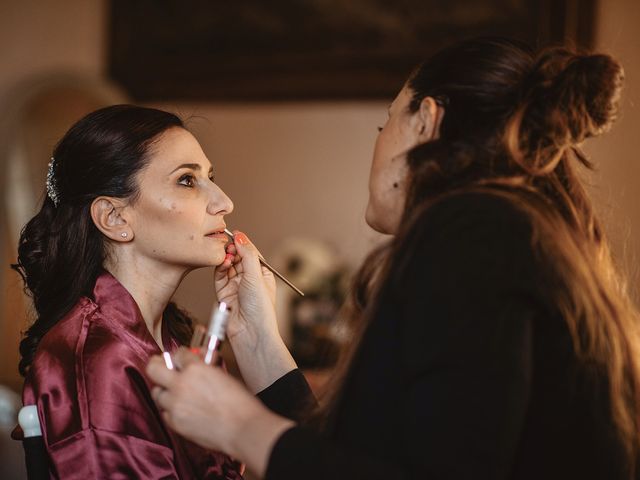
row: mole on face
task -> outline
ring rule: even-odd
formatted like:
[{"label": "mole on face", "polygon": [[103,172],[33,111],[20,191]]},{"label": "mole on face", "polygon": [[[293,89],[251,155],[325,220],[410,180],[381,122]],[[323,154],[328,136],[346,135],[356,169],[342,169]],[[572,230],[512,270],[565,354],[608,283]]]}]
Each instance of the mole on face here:
[{"label": "mole on face", "polygon": [[190,240],[194,240],[195,237],[194,234],[190,234],[189,237]]}]

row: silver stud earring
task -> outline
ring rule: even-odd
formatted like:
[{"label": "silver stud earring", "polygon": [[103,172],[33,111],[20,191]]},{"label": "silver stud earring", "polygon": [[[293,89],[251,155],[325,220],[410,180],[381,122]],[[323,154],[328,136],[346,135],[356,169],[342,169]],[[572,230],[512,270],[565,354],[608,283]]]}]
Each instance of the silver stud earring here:
[{"label": "silver stud earring", "polygon": [[122,232],[121,235],[122,238],[125,238],[129,235],[125,232]]}]

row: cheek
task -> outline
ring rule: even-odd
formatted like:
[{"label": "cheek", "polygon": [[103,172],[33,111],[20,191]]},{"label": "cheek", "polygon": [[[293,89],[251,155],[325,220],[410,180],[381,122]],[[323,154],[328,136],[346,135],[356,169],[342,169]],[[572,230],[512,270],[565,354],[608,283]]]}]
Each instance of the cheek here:
[{"label": "cheek", "polygon": [[162,197],[158,197],[155,201],[146,205],[140,210],[141,222],[142,227],[153,235],[153,232],[169,232],[175,238],[187,238],[194,241],[196,237],[194,227],[198,226],[198,220],[192,210],[183,205],[179,202]]},{"label": "cheek", "polygon": [[385,127],[385,130],[379,133],[375,143],[374,150],[374,162],[379,163],[381,158],[382,158],[388,154],[389,134],[386,129],[391,127]]},{"label": "cheek", "polygon": [[161,198],[158,203],[158,207],[157,209],[159,217],[160,217],[168,221],[181,221],[188,218],[189,214],[192,210],[187,203],[170,200],[164,200]]},{"label": "cheek", "polygon": [[385,148],[385,140],[381,134],[378,138],[375,145],[369,177],[370,184],[370,188],[375,188],[379,182],[384,170],[384,165],[387,161],[387,157],[388,153]]},{"label": "cheek", "polygon": [[386,125],[384,130],[377,137],[374,148],[371,176],[378,176],[383,175],[385,171],[395,158],[402,154],[404,150],[398,130],[394,124]]}]

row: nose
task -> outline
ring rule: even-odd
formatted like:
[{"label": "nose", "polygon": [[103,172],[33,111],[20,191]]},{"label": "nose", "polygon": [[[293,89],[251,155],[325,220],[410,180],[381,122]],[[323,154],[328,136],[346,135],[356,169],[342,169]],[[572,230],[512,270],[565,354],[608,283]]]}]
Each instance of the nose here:
[{"label": "nose", "polygon": [[222,189],[215,184],[213,184],[213,191],[209,203],[207,207],[207,212],[212,215],[227,215],[231,213],[234,209],[234,205],[232,201],[225,193]]}]

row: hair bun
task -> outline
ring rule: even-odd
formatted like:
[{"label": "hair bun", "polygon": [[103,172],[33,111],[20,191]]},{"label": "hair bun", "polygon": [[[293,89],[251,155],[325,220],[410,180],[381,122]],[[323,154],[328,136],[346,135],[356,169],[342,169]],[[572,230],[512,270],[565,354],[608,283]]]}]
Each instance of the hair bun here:
[{"label": "hair bun", "polygon": [[531,107],[545,111],[548,115],[546,121],[554,124],[552,130],[555,135],[563,137],[572,144],[580,143],[586,138],[600,134],[609,129],[616,117],[624,75],[622,67],[618,62],[608,55],[603,54],[579,55],[565,48],[555,48],[544,51],[539,55],[532,71],[525,83],[526,97]]},{"label": "hair bun", "polygon": [[609,129],[616,118],[618,110],[618,105],[624,77],[623,67],[610,56],[601,54],[578,57],[574,63],[575,67],[585,78],[584,101],[585,110],[591,119],[593,129],[586,136],[591,136],[599,134]]}]

